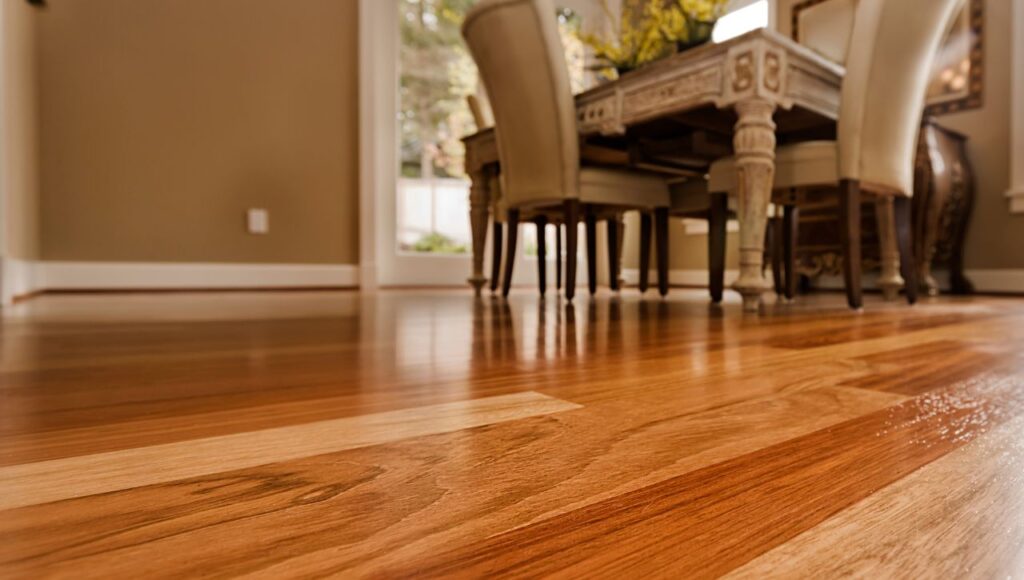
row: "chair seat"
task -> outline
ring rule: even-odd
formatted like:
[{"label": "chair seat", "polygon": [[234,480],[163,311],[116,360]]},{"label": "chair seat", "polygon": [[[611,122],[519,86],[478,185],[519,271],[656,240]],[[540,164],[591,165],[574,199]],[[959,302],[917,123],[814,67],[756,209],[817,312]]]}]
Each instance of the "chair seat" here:
[{"label": "chair seat", "polygon": [[585,167],[580,170],[580,202],[587,203],[620,206],[637,209],[651,209],[659,207],[669,207],[670,203],[669,187],[664,177],[654,174],[617,169]]},{"label": "chair seat", "polygon": [[[774,189],[783,189],[794,187],[835,184],[839,182],[838,167],[838,150],[836,141],[810,141],[781,147],[776,150],[775,165]],[[734,156],[715,161],[710,167],[708,189],[713,192],[734,192],[737,187],[737,176]]]}]

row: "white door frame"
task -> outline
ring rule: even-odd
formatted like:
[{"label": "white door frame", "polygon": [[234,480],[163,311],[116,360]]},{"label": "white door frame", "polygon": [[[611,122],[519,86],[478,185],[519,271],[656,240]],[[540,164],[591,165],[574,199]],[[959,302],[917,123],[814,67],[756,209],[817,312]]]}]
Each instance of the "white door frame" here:
[{"label": "white door frame", "polygon": [[5,26],[7,3],[3,1],[0,5],[0,307],[10,301],[8,286],[5,282],[5,263],[8,251],[7,242],[7,207],[6,154],[5,148],[6,142],[7,122],[6,97],[7,92],[6,83],[6,70],[5,66],[6,50]]}]

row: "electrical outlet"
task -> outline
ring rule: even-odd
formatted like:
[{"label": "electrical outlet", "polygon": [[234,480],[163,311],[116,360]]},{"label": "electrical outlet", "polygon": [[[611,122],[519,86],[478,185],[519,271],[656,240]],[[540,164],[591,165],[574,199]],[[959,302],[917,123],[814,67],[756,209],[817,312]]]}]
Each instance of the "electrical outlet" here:
[{"label": "electrical outlet", "polygon": [[249,234],[265,234],[269,233],[269,211],[263,208],[250,208],[247,212],[247,225]]}]

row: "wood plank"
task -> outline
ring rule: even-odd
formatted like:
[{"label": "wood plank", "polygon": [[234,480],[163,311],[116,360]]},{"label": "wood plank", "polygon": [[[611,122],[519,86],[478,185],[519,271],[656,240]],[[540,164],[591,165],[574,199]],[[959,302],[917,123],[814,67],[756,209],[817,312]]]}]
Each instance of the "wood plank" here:
[{"label": "wood plank", "polygon": [[0,468],[0,510],[9,509],[162,483],[390,442],[406,438],[442,433],[574,409],[579,405],[534,392],[514,394],[431,406],[181,442]]},{"label": "wood plank", "polygon": [[901,405],[632,492],[561,516],[442,553],[428,554],[381,571],[385,575],[490,575],[501,574],[534,575],[557,571],[565,575],[681,575],[710,578],[721,575],[784,543],[871,494],[970,441],[999,424],[1024,413],[1024,381],[1013,377],[989,377],[905,402]]},{"label": "wood plank", "polygon": [[1024,568],[1024,418],[1017,418],[843,511],[810,530],[733,571],[728,578],[792,578],[813,570],[818,577],[915,578],[934,577],[957,578],[1012,578]]},{"label": "wood plank", "polygon": [[691,414],[687,405],[674,406],[665,398],[610,401],[564,413],[361,449],[20,509],[0,513],[0,536],[15,542],[0,542],[0,572],[60,575],[84,568],[131,575],[158,561],[165,575],[196,575],[215,565],[220,572],[307,575],[370,573],[382,566],[450,548],[546,519],[883,408],[905,399],[901,396],[865,390],[827,387],[762,398]]}]

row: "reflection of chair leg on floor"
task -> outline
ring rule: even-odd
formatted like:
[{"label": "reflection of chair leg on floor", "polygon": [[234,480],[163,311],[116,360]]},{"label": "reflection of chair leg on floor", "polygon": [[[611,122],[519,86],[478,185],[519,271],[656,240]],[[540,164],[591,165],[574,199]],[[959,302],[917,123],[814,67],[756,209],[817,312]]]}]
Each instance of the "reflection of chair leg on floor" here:
[{"label": "reflection of chair leg on floor", "polygon": [[650,259],[652,235],[652,217],[650,212],[645,211],[640,213],[640,244],[639,279],[638,283],[640,292],[645,294],[649,285],[649,279]]},{"label": "reflection of chair leg on floor", "polygon": [[619,238],[620,230],[620,220],[619,216],[614,216],[606,219],[607,233],[608,273],[609,286],[612,291],[619,291],[619,274],[620,254],[619,256],[620,242]]},{"label": "reflection of chair leg on floor", "polygon": [[493,234],[492,245],[492,268],[490,284],[490,289],[492,293],[496,292],[499,284],[502,262],[503,240],[503,224],[499,221],[495,219],[492,223],[492,230]]},{"label": "reflection of chair leg on floor", "polygon": [[562,288],[562,223],[555,223],[555,264],[556,290],[560,292]]},{"label": "reflection of chair leg on floor", "polygon": [[539,291],[542,298],[546,292],[546,273],[547,269],[546,254],[546,228],[548,220],[546,216],[540,215],[535,218],[534,222],[536,226],[537,248],[538,278]]}]

